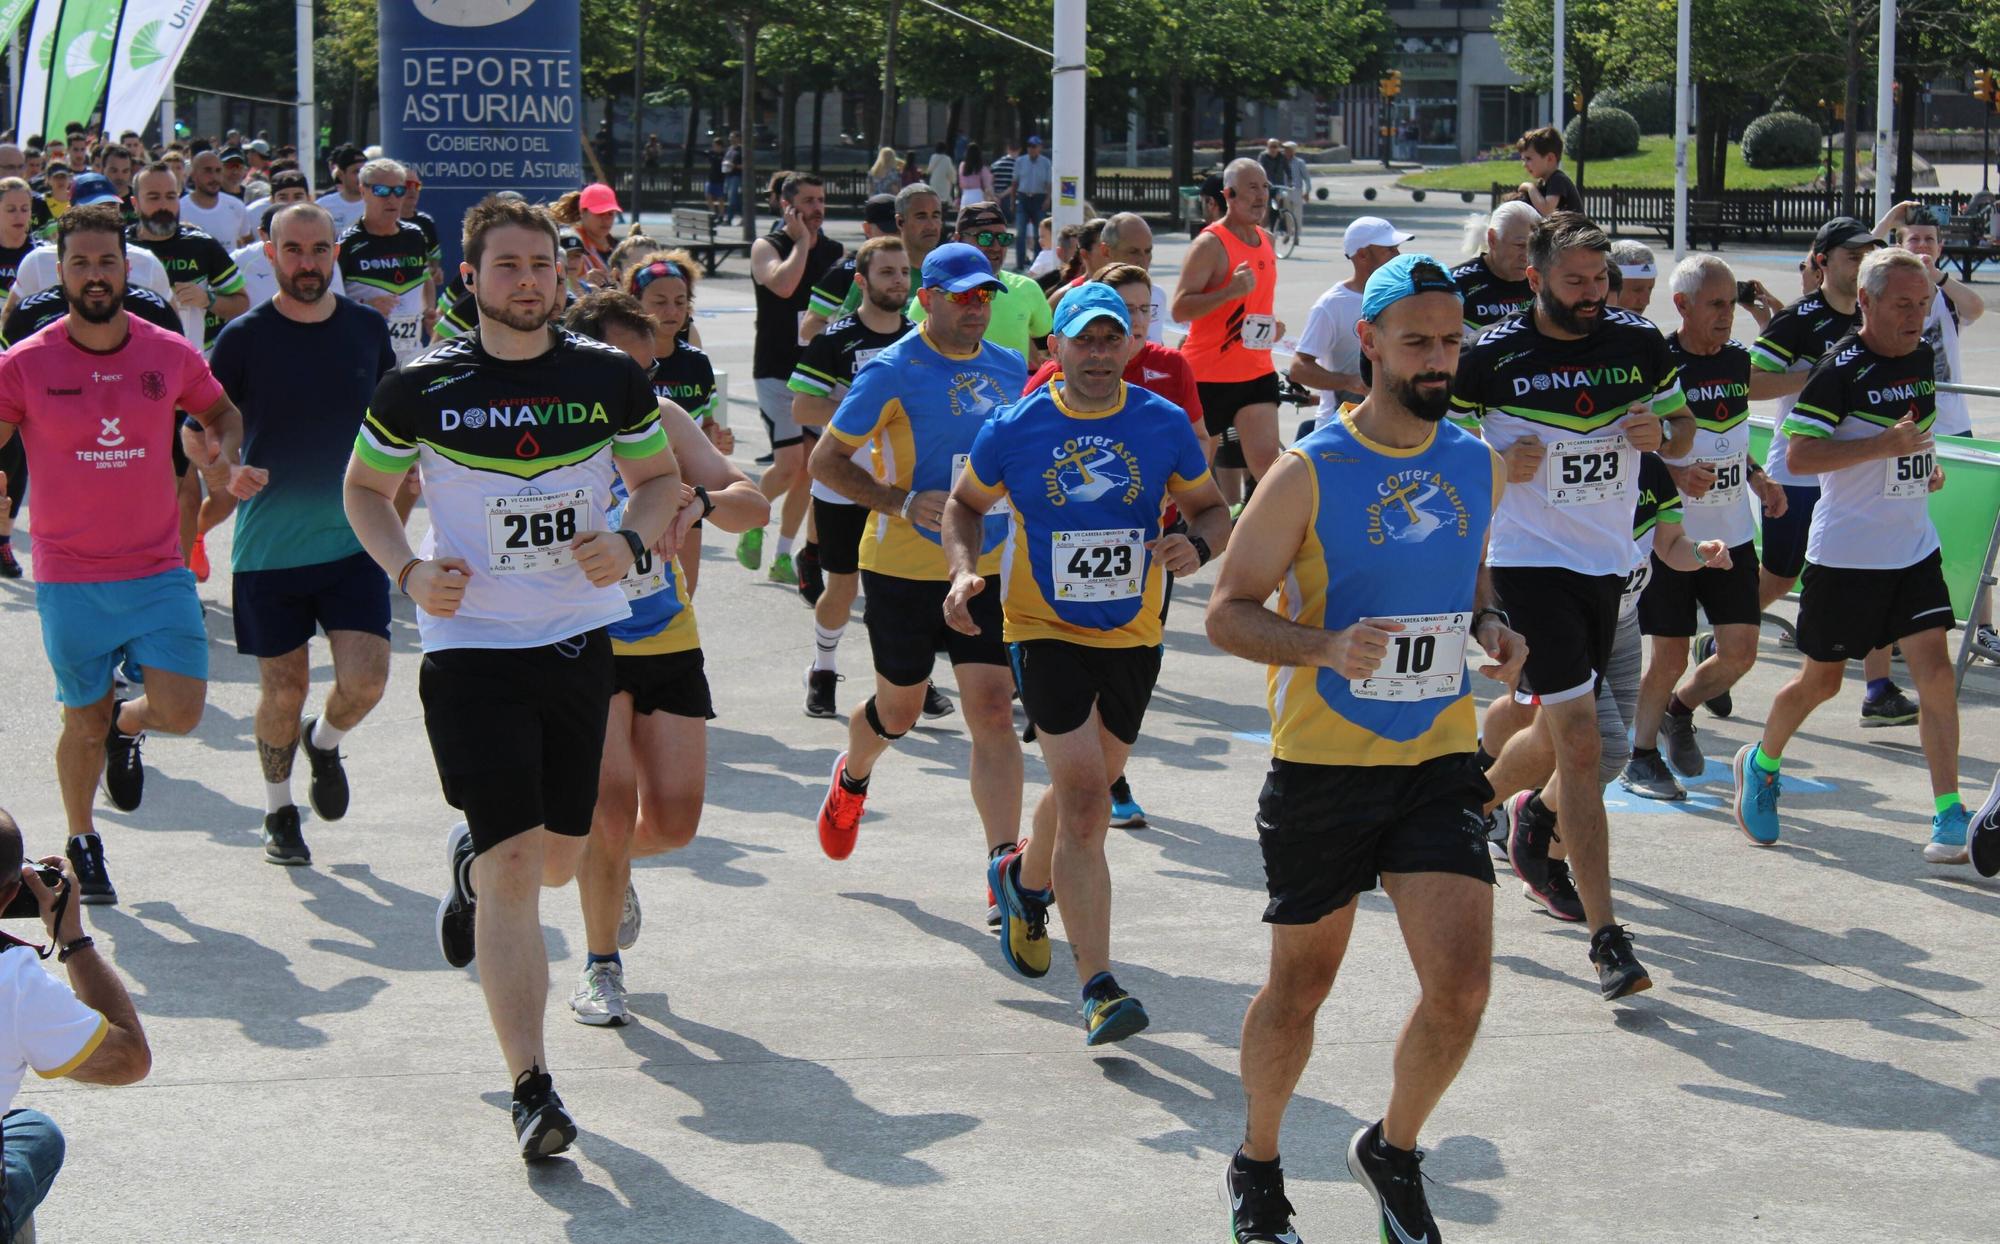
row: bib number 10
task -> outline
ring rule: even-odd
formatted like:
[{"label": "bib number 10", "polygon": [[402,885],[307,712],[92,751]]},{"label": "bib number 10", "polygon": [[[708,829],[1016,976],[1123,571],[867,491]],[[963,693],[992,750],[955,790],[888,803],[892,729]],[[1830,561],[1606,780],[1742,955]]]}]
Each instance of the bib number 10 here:
[{"label": "bib number 10", "polygon": [[1402,628],[1389,634],[1386,657],[1371,677],[1349,680],[1350,693],[1358,699],[1404,703],[1457,696],[1463,685],[1470,612],[1386,618]]},{"label": "bib number 10", "polygon": [[1387,663],[1394,675],[1400,676],[1428,674],[1434,666],[1437,648],[1436,636],[1427,634],[1413,636],[1399,634],[1391,637],[1390,653]]}]

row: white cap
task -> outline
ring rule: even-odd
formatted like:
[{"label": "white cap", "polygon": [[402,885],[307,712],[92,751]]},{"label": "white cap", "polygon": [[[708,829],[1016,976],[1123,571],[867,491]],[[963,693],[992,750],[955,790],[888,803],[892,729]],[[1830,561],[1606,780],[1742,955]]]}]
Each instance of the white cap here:
[{"label": "white cap", "polygon": [[1365,216],[1354,219],[1346,229],[1343,242],[1343,253],[1350,258],[1359,250],[1367,246],[1399,246],[1410,241],[1415,236],[1411,233],[1398,231],[1385,219],[1373,216]]}]

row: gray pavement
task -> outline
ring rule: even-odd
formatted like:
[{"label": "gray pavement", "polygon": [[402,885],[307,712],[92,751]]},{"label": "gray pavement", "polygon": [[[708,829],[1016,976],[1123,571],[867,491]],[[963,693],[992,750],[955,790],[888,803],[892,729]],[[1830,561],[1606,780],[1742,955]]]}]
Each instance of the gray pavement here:
[{"label": "gray pavement", "polygon": [[[315,866],[280,870],[262,862],[252,663],[233,654],[226,572],[205,587],[215,659],[211,707],[195,739],[149,741],[147,802],[136,814],[100,813],[122,904],[87,918],[136,994],[156,1051],[149,1081],[118,1091],[31,1081],[19,1100],[57,1116],[70,1136],[69,1164],[39,1219],[44,1240],[739,1241],[1215,1241],[1224,1235],[1217,1180],[1242,1128],[1235,1050],[1242,1013],[1263,975],[1262,877],[1251,817],[1266,761],[1263,671],[1212,650],[1199,629],[1208,575],[1185,587],[1171,619],[1165,675],[1129,773],[1153,828],[1112,833],[1117,971],[1153,1014],[1154,1029],[1117,1049],[1085,1051],[1066,951],[1043,983],[1013,978],[983,923],[982,847],[963,778],[969,750],[956,718],[915,732],[880,766],[857,853],[839,865],[820,855],[811,822],[843,729],[800,712],[811,619],[794,594],[742,571],[712,535],[698,603],[719,716],[710,729],[707,820],[692,848],[638,868],[647,928],[627,960],[637,1026],[612,1032],[572,1024],[563,1002],[584,958],[573,893],[546,892],[550,1062],[585,1132],[572,1158],[525,1170],[513,1153],[504,1074],[474,979],[441,963],[431,930],[449,824],[421,727],[411,612],[401,601],[389,698],[346,743],[356,799],[343,823],[306,826]],[[1914,730],[1859,730],[1856,685],[1811,721],[1788,755],[1787,837],[1775,850],[1750,849],[1720,810],[1729,752],[1751,738],[1796,657],[1767,642],[1728,722],[1700,718],[1711,768],[1683,808],[1612,799],[1618,898],[1657,988],[1621,1007],[1597,1000],[1581,933],[1543,918],[1501,869],[1492,1002],[1479,1046],[1424,1135],[1433,1203],[1449,1240],[1850,1240],[1893,1233],[1954,1242],[1994,1238],[1986,1197],[2000,1159],[1999,882],[1921,861],[1930,803]],[[1284,1155],[1305,1240],[1359,1240],[1372,1234],[1367,1197],[1346,1178],[1341,1149],[1385,1104],[1393,1039],[1415,988],[1387,900],[1369,895],[1286,1129]],[[0,636],[17,656],[0,733],[7,799],[37,850],[56,850],[62,825],[50,758],[58,722],[28,584],[0,584]],[[702,334],[731,377],[745,461],[763,448],[748,393],[748,276],[738,263],[700,292]],[[1965,790],[1976,801],[2000,761],[2000,675],[1975,670],[1964,703]],[[1278,309],[1296,331],[1313,296],[1346,271],[1322,235],[1284,267]],[[1391,209],[1443,258],[1455,257],[1460,209],[1421,217]],[[858,623],[843,644],[843,708],[864,694],[867,646]],[[2000,380],[1999,317],[1969,334],[1970,370]],[[1768,283],[1791,270],[1783,255],[1730,255]],[[1159,269],[1174,272],[1183,246],[1162,241]],[[2000,404],[1975,416],[2000,431]]]}]

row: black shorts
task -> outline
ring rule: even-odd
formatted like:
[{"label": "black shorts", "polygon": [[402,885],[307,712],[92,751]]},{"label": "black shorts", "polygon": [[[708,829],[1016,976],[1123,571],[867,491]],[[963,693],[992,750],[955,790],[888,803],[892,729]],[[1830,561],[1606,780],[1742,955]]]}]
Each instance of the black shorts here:
[{"label": "black shorts", "polygon": [[1035,729],[1042,735],[1070,733],[1086,724],[1094,705],[1104,728],[1128,746],[1136,741],[1161,668],[1162,650],[1159,646],[1099,648],[1056,639],[1034,639],[1009,645],[1022,705]]},{"label": "black shorts", "polygon": [[1654,555],[1651,578],[1641,595],[1638,608],[1643,635],[1691,639],[1696,633],[1697,605],[1711,626],[1738,624],[1758,625],[1761,617],[1757,552],[1751,541],[1730,549],[1731,569],[1705,568],[1690,572],[1675,570]]},{"label": "black shorts", "polygon": [[1593,576],[1558,567],[1493,567],[1491,580],[1515,631],[1526,639],[1528,651],[1518,695],[1546,703],[1593,695],[1615,645],[1619,607],[1626,575]]},{"label": "black shorts", "polygon": [[1484,805],[1493,791],[1471,754],[1451,754],[1410,766],[1337,766],[1274,760],[1260,795],[1256,825],[1264,860],[1269,900],[1262,919],[1273,924],[1309,925],[1347,905],[1360,893],[1374,889],[1382,873],[1443,873],[1467,876],[1492,885],[1496,879],[1485,839]]},{"label": "black shorts", "polygon": [[613,659],[608,634],[601,629],[555,643],[527,649],[445,649],[424,655],[418,690],[446,802],[465,813],[476,851],[482,852],[538,826],[566,836],[587,836],[596,802],[609,704],[614,688]]},{"label": "black shorts", "polygon": [[711,720],[715,717],[709,684],[705,675],[705,657],[700,648],[680,652],[636,655],[614,654],[614,691],[632,696],[634,712],[641,715],[660,712],[675,716]]},{"label": "black shorts", "polygon": [[1938,551],[1909,567],[1900,569],[1864,569],[1829,567],[1808,563],[1803,572],[1797,627],[1797,649],[1809,659],[1828,662],[1860,659],[1873,650],[1925,631],[1950,627],[1955,619]]},{"label": "black shorts", "polygon": [[825,573],[851,575],[859,572],[858,559],[860,545],[871,511],[866,506],[831,502],[815,496],[812,500],[812,511],[821,566]]},{"label": "black shorts", "polygon": [[28,468],[23,442],[17,433],[0,446],[0,471],[6,474],[7,514],[10,519],[18,517],[25,495],[28,477]]},{"label": "black shorts", "polygon": [[1785,515],[1774,519],[1767,515],[1762,520],[1762,536],[1761,565],[1776,577],[1797,580],[1805,564],[1812,515],[1821,491],[1817,486],[1783,485],[1788,504]]},{"label": "black shorts", "polygon": [[894,686],[909,687],[929,681],[937,652],[945,652],[953,665],[972,664],[1009,665],[1007,651],[1003,639],[999,576],[987,576],[985,590],[970,602],[970,612],[982,634],[969,637],[947,626],[942,608],[950,586],[946,580],[914,580],[863,570],[864,613],[874,665],[878,675]]},{"label": "black shorts", "polygon": [[328,633],[343,630],[390,637],[389,578],[365,552],[331,562],[272,570],[237,572],[232,579],[232,603],[238,653],[259,658],[279,657],[305,646],[317,629]]},{"label": "black shorts", "polygon": [[1277,373],[1273,371],[1255,379],[1231,382],[1197,382],[1197,393],[1203,409],[1206,429],[1213,436],[1219,436],[1234,425],[1239,412],[1246,407],[1258,405],[1276,406],[1280,399],[1281,390]]}]

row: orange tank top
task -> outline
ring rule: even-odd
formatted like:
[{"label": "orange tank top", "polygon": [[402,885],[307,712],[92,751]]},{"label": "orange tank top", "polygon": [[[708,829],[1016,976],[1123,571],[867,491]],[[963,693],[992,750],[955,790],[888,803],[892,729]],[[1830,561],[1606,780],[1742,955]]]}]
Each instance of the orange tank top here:
[{"label": "orange tank top", "polygon": [[1229,302],[1193,322],[1182,349],[1200,383],[1222,383],[1255,380],[1275,371],[1271,350],[1276,334],[1273,312],[1277,274],[1271,236],[1259,226],[1256,245],[1245,244],[1219,220],[1203,230],[1220,240],[1226,255],[1223,277],[1214,288],[1226,283],[1239,264],[1248,263],[1257,276],[1254,290],[1242,299]]}]

